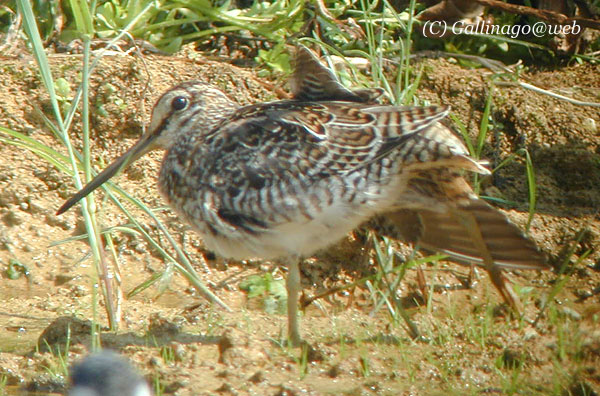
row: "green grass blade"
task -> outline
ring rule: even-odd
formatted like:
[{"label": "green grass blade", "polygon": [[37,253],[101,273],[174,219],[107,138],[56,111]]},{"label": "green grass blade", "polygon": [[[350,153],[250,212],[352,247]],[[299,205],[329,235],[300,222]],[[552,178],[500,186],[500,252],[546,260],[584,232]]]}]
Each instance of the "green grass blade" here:
[{"label": "green grass blade", "polygon": [[477,137],[477,142],[474,155],[476,159],[480,159],[482,152],[487,136],[487,134],[490,128],[489,124],[489,120],[492,104],[493,94],[495,86],[491,85],[486,101],[480,124],[479,133]]},{"label": "green grass blade", "polygon": [[525,150],[526,166],[526,171],[528,186],[529,210],[528,220],[526,226],[526,232],[529,232],[530,227],[536,210],[537,188],[536,182],[535,171],[531,157],[529,151]]},{"label": "green grass blade", "polygon": [[53,111],[60,128],[63,129],[63,121],[55,90],[54,81],[51,74],[47,57],[36,22],[36,17],[35,17],[29,0],[17,0],[18,7],[23,17],[23,26],[33,48],[33,53],[39,68],[42,81],[49,95]]},{"label": "green grass blade", "polygon": [[454,124],[457,128],[463,139],[471,156],[475,157],[475,147],[465,125],[462,122],[456,115],[450,113],[449,117],[450,117]]}]

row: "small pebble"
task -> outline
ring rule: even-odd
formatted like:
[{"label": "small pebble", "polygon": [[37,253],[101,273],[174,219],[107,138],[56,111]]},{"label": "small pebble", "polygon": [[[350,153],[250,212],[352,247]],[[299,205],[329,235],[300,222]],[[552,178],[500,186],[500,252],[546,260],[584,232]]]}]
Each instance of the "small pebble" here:
[{"label": "small pebble", "polygon": [[574,310],[565,306],[563,306],[561,310],[561,311],[565,316],[570,318],[571,319],[576,321],[580,321],[582,318],[581,314]]},{"label": "small pebble", "polygon": [[14,210],[10,210],[4,215],[2,219],[5,224],[10,227],[12,227],[20,225],[24,223],[25,222],[25,218],[23,214]]}]

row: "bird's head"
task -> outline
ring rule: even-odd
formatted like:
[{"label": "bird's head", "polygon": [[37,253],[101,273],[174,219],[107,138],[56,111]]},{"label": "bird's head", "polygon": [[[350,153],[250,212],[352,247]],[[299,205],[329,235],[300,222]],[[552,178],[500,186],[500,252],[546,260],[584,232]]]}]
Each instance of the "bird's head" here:
[{"label": "bird's head", "polygon": [[209,133],[225,118],[237,109],[238,105],[230,99],[220,90],[210,85],[196,81],[182,83],[165,92],[158,100],[153,109],[151,122],[148,131],[129,149],[107,167],[91,181],[62,205],[57,214],[63,213],[83,198],[107,181],[119,171],[125,168],[150,151],[157,149],[169,150],[181,136],[194,133],[203,134]]}]

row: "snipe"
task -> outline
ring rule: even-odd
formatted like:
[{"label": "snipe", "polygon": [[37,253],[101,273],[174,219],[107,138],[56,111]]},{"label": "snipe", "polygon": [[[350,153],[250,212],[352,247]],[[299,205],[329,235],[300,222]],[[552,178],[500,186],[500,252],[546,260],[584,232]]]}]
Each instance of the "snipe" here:
[{"label": "snipe", "polygon": [[177,85],[162,95],[154,106],[149,132],[59,209],[62,213],[126,166],[154,148],[166,150],[158,182],[161,193],[172,208],[202,236],[207,247],[223,257],[238,259],[257,258],[286,260],[288,267],[288,329],[291,342],[300,343],[297,315],[300,286],[299,261],[339,240],[351,230],[367,222],[390,235],[414,241],[424,248],[445,253],[453,260],[484,266],[506,301],[515,305],[514,297],[504,283],[501,268],[547,269],[542,255],[527,237],[501,213],[478,198],[461,175],[464,170],[487,174],[488,170],[469,156],[465,145],[440,121],[448,114],[448,107],[397,107],[374,103],[378,90],[348,90],[338,83],[333,74],[306,48],[299,47],[296,57],[296,72],[292,79],[293,99],[241,107],[216,88],[201,82],[192,81]]}]

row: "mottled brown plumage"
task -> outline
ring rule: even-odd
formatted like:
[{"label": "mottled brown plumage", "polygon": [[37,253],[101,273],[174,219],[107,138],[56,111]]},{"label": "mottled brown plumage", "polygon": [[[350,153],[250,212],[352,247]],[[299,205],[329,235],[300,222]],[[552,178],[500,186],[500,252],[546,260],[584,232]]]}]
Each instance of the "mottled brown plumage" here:
[{"label": "mottled brown plumage", "polygon": [[[64,211],[120,170],[153,148],[166,149],[159,177],[159,189],[171,207],[202,236],[208,248],[225,257],[240,259],[255,257],[268,259],[282,258],[288,261],[288,321],[290,339],[297,344],[300,340],[297,319],[297,301],[300,288],[298,264],[300,259],[337,241],[357,226],[370,221],[382,230],[417,241],[425,248],[442,251],[454,259],[483,265],[492,273],[503,267],[545,269],[542,257],[531,243],[500,213],[477,198],[459,172],[466,170],[486,174],[488,170],[470,157],[463,143],[440,122],[449,112],[444,106],[398,107],[372,103],[381,90],[349,90],[340,85],[330,71],[322,66],[310,51],[302,47],[298,51],[296,73],[292,80],[294,99],[240,107],[219,90],[201,82],[186,82],[166,91],[155,105],[149,132],[132,148],[65,204],[58,212]],[[416,222],[416,235],[402,235],[405,212]]]}]

